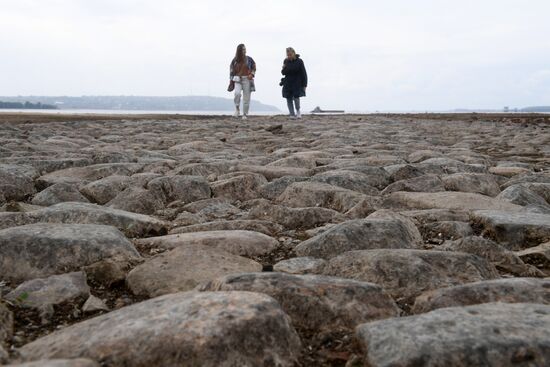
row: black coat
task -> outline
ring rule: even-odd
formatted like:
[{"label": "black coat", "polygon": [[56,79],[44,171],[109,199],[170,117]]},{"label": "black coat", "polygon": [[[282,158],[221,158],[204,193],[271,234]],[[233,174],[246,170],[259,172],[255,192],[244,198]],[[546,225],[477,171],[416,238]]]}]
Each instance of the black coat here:
[{"label": "black coat", "polygon": [[282,74],[286,77],[282,80],[283,86],[282,93],[284,98],[292,98],[305,97],[306,93],[305,88],[307,87],[308,79],[307,74],[303,60],[297,55],[297,59],[290,61],[292,60],[285,59]]}]

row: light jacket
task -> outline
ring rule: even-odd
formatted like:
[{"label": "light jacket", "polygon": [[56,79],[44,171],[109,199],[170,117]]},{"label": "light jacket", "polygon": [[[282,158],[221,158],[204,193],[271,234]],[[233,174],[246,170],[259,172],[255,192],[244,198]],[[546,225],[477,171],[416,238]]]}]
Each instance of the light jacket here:
[{"label": "light jacket", "polygon": [[[256,71],[256,64],[252,57],[248,56],[247,57],[247,65],[250,71],[251,71],[254,75]],[[232,80],[236,73],[235,72],[235,67],[237,63],[237,61],[235,57],[231,62],[230,67],[230,80],[231,78]]]}]

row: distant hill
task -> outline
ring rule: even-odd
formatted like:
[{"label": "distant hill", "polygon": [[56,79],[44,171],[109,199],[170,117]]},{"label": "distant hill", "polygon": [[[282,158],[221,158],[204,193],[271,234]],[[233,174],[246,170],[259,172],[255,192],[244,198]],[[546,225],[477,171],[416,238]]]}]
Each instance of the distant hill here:
[{"label": "distant hill", "polygon": [[524,112],[550,112],[550,106],[534,106],[530,107],[523,108],[519,111]]},{"label": "distant hill", "polygon": [[[26,102],[46,104],[56,106],[60,109],[67,110],[75,109],[98,110],[146,110],[169,111],[232,111],[234,108],[232,99],[227,98],[204,96],[154,97],[156,96],[82,96],[78,97],[60,96],[18,96],[16,97],[0,97],[0,101],[25,103]],[[269,112],[279,112],[278,108],[252,100],[251,107],[252,111]]]},{"label": "distant hill", "polygon": [[56,105],[42,104],[41,102],[33,103],[26,101],[24,102],[0,101],[0,109],[57,109]]}]

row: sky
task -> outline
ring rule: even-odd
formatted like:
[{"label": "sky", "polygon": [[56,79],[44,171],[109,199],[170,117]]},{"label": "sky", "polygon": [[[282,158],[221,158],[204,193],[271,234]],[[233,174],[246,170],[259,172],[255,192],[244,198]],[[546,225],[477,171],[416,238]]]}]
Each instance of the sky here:
[{"label": "sky", "polygon": [[387,0],[346,0],[332,1],[318,0],[234,1],[200,0],[0,0],[0,95],[153,95],[162,96],[207,95],[227,97],[228,67],[238,43],[245,43],[249,54],[257,63],[257,91],[252,98],[283,108],[285,104],[278,84],[286,47],[293,46],[304,60],[309,76],[307,96],[302,102],[304,109],[312,109],[318,105],[326,109],[345,109],[349,111],[445,110],[457,108],[486,109],[550,104],[550,0]]}]

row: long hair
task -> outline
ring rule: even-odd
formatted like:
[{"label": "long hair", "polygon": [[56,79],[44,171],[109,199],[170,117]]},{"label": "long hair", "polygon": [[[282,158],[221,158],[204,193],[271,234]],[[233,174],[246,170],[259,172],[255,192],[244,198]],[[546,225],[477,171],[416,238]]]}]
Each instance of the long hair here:
[{"label": "long hair", "polygon": [[296,59],[297,57],[296,51],[292,47],[288,47],[287,49],[286,47],[286,52],[291,54],[292,55],[292,59]]},{"label": "long hair", "polygon": [[239,44],[237,47],[235,58],[237,64],[242,64],[246,62],[246,56],[244,51],[245,45],[243,44]]}]

